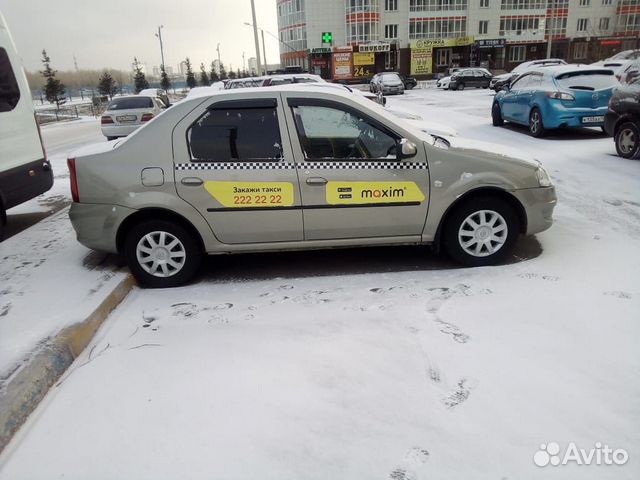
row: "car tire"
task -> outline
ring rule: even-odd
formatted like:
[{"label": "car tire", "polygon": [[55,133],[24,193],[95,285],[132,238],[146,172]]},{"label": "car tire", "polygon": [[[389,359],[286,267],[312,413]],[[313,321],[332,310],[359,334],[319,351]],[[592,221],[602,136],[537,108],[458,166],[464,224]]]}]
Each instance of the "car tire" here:
[{"label": "car tire", "polygon": [[483,266],[496,264],[504,260],[512,250],[519,235],[519,221],[515,209],[506,201],[500,198],[492,196],[484,196],[470,199],[458,205],[447,217],[443,233],[444,248],[450,257],[457,262],[466,266]]},{"label": "car tire", "polygon": [[614,140],[617,153],[621,157],[629,159],[636,159],[640,158],[640,127],[635,122],[625,122],[616,129]]},{"label": "car tire", "polygon": [[536,138],[542,138],[545,134],[545,129],[543,123],[542,115],[539,109],[534,107],[531,111],[529,117],[529,131],[531,135]]},{"label": "car tire", "polygon": [[463,83],[459,83],[456,89],[456,90],[460,90],[461,91],[465,89],[465,84]]},{"label": "car tire", "polygon": [[127,263],[133,275],[141,286],[151,288],[168,288],[181,285],[189,281],[195,274],[202,263],[203,251],[196,239],[185,228],[174,222],[162,220],[149,220],[136,225],[127,233],[124,245],[124,252]]},{"label": "car tire", "polygon": [[500,107],[498,103],[494,101],[492,108],[491,115],[492,113],[492,120],[493,126],[503,126],[504,124],[504,120],[502,116]]},{"label": "car tire", "polygon": [[107,137],[107,141],[111,141],[116,139],[119,137],[111,136],[107,136],[106,139]]},{"label": "car tire", "polygon": [[2,242],[4,238],[4,233],[7,220],[6,213],[3,206],[0,203],[0,242]]}]

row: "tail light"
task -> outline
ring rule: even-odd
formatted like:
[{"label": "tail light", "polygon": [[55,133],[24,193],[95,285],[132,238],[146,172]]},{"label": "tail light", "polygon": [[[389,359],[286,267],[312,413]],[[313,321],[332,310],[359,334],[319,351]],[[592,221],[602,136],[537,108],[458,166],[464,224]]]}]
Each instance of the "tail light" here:
[{"label": "tail light", "polygon": [[79,202],[79,194],[77,180],[75,158],[67,158],[67,163],[70,174],[70,183],[72,199],[75,202]]},{"label": "tail light", "polygon": [[151,113],[144,113],[141,118],[141,122],[146,122],[152,119],[155,116]]},{"label": "tail light", "polygon": [[112,124],[114,123],[113,119],[109,116],[102,116],[101,119],[101,124],[103,125],[108,124]]},{"label": "tail light", "polygon": [[569,93],[557,91],[555,92],[546,92],[546,96],[550,98],[555,99],[569,101],[574,101],[575,97]]}]

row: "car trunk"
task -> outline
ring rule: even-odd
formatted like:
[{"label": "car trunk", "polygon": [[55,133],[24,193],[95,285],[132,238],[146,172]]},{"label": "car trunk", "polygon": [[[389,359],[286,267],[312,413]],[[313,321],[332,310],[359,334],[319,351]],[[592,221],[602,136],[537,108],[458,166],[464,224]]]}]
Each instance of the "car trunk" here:
[{"label": "car trunk", "polygon": [[589,108],[594,109],[606,107],[612,94],[613,86],[618,83],[611,71],[599,71],[572,72],[558,76],[556,80],[560,88],[574,96],[575,100],[570,102],[572,107],[579,108]]},{"label": "car trunk", "polygon": [[147,108],[143,109],[119,110],[109,111],[105,112],[105,115],[109,115],[113,120],[115,125],[138,125],[142,123],[142,117],[144,113],[153,115],[151,109]]}]

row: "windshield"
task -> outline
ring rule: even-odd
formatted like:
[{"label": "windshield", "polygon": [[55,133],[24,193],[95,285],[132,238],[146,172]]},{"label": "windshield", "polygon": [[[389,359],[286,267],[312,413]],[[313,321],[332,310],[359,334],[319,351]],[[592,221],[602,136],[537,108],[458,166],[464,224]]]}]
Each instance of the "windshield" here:
[{"label": "windshield", "polygon": [[591,91],[609,88],[613,86],[618,82],[612,71],[607,71],[597,70],[599,71],[571,72],[562,74],[556,77],[556,80],[559,86],[565,88],[579,90],[587,90]]},{"label": "windshield", "polygon": [[128,97],[117,99],[112,101],[107,108],[107,110],[121,110],[134,109],[153,108],[152,98],[148,97]]}]

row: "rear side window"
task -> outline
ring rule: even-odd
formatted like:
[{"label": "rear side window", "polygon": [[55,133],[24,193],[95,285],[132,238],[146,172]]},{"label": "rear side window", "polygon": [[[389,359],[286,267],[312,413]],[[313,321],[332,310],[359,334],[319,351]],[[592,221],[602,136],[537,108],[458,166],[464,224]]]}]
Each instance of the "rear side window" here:
[{"label": "rear side window", "polygon": [[153,103],[151,97],[146,97],[142,96],[140,97],[130,97],[118,99],[112,101],[107,108],[107,110],[119,110],[134,109],[149,108],[153,108]]},{"label": "rear side window", "polygon": [[577,90],[586,90],[590,91],[604,89],[612,87],[618,83],[616,78],[611,70],[607,72],[599,71],[590,72],[570,72],[556,77],[556,80],[560,87]]},{"label": "rear side window", "polygon": [[239,161],[271,161],[283,159],[280,133],[276,108],[230,108],[226,109],[210,109],[192,125],[186,134],[192,161],[220,162]]},{"label": "rear side window", "polygon": [[0,48],[0,112],[5,112],[13,110],[16,106],[20,98],[20,91],[12,68],[9,59],[7,52],[4,48]]}]

